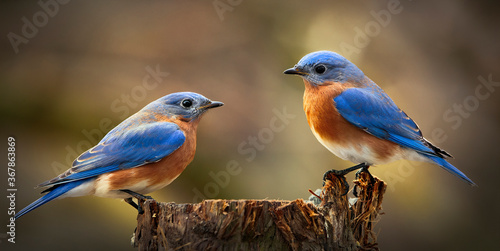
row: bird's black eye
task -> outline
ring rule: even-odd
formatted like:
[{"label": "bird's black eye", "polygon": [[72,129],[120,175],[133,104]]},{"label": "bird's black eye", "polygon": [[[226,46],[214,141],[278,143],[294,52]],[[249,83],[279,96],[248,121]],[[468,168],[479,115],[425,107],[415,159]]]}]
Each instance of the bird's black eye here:
[{"label": "bird's black eye", "polygon": [[327,69],[325,65],[321,64],[318,65],[314,67],[314,71],[319,74],[321,74],[325,73],[326,69]]},{"label": "bird's black eye", "polygon": [[193,101],[190,99],[185,99],[181,101],[181,106],[185,108],[188,108],[192,106],[193,105]]}]

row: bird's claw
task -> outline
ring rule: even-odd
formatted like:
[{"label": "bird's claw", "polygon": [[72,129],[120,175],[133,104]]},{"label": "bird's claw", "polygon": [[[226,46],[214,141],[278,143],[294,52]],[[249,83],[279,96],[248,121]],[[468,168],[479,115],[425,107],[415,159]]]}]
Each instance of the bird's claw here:
[{"label": "bird's claw", "polygon": [[138,214],[143,214],[144,212],[144,211],[141,206],[136,203],[132,200],[132,197],[129,198],[124,199],[124,201],[128,203],[130,205],[134,207],[138,212]]},{"label": "bird's claw", "polygon": [[343,193],[340,195],[342,196],[346,195],[348,193],[349,189],[349,185],[344,175],[345,175],[344,170],[337,170],[333,169],[324,173],[323,178],[323,185],[324,187],[328,175],[332,174],[339,178],[341,180],[342,180],[344,187],[345,188]]},{"label": "bird's claw", "polygon": [[[359,173],[363,172],[363,170],[364,170],[369,173],[368,171],[368,167],[369,167],[366,163],[362,163],[342,170],[337,170],[333,169],[326,172],[323,177],[323,187],[325,184],[326,179],[329,174],[332,174],[340,178],[343,182],[345,187],[345,192],[340,196],[343,196],[347,194],[349,190],[349,185],[345,178],[345,175],[351,172],[356,170],[361,169],[360,171],[356,172],[356,178],[358,177]],[[374,180],[372,176],[370,175],[371,179]]]},{"label": "bird's claw", "polygon": [[[355,176],[357,180],[359,180],[361,173],[367,173],[369,177],[369,184],[374,184],[376,181],[374,177],[371,174],[368,169],[368,167],[363,167],[358,171],[356,172]],[[357,189],[358,185],[356,184],[355,183],[353,190],[353,195],[356,197],[358,197],[358,193]]]},{"label": "bird's claw", "polygon": [[[138,203],[140,203],[140,200],[146,200],[150,199],[152,200],[154,199],[150,196],[143,195],[127,189],[122,189],[124,190],[119,190],[126,193],[132,196],[138,200]],[[138,210],[138,214],[143,214],[144,212],[143,208],[132,200],[132,197],[128,198],[126,198],[125,201],[126,202]]]}]

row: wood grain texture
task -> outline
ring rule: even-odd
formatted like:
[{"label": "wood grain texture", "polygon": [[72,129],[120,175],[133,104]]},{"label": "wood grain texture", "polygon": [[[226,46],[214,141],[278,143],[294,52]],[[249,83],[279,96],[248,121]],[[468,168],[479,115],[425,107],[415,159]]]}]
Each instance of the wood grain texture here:
[{"label": "wood grain texture", "polygon": [[174,250],[378,250],[376,235],[373,232],[373,227],[379,218],[383,196],[387,185],[376,177],[372,184],[367,174],[363,173],[356,182],[359,196],[354,204],[350,205],[347,195],[341,196],[345,188],[342,181],[332,175],[327,178],[321,194],[322,202],[318,206],[300,199],[292,201],[270,200],[207,200],[197,204],[159,203],[153,200],[140,201],[146,213],[137,216],[138,223],[133,242],[139,250],[155,250],[159,249]]}]

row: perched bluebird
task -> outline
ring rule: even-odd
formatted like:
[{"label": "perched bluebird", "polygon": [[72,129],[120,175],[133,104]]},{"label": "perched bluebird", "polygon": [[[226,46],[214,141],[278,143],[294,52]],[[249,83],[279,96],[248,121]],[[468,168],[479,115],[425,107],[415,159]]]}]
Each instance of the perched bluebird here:
[{"label": "perched bluebird", "polygon": [[194,158],[196,146],[196,133],[198,124],[203,114],[209,109],[222,106],[221,102],[212,101],[199,94],[188,92],[181,92],[167,95],[149,104],[139,111],[122,122],[108,133],[98,144],[82,154],[74,161],[71,168],[62,174],[39,185],[41,187],[52,186],[45,190],[46,194],[20,211],[15,215],[16,219],[44,204],[56,198],[75,197],[89,195],[113,198],[124,198],[126,202],[137,208],[141,214],[142,210],[131,198],[151,198],[141,195],[153,192],[166,186],[179,176],[186,167]]},{"label": "perched bluebird", "polygon": [[404,159],[431,162],[436,164],[470,184],[475,185],[466,175],[445,160],[450,154],[433,145],[425,139],[417,125],[405,112],[401,110],[385,92],[362,72],[359,68],[345,58],[336,53],[328,51],[318,51],[306,55],[292,68],[288,69],[283,73],[299,75],[303,78],[305,85],[305,91],[303,99],[303,107],[310,127],[317,140],[330,151],[339,157],[360,164],[341,171],[334,170],[328,171],[340,175],[344,175],[349,172],[358,169],[366,170],[371,165],[387,163],[395,160]]}]

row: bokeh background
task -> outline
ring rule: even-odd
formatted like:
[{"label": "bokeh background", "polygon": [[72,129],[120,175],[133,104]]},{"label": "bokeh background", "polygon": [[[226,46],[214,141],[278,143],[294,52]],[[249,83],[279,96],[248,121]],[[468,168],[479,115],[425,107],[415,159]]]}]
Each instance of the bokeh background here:
[{"label": "bokeh background", "polygon": [[[300,78],[281,74],[306,54],[318,50],[332,50],[343,54],[382,87],[420,126],[426,137],[455,156],[452,162],[480,186],[473,188],[434,165],[404,161],[373,167],[371,172],[389,183],[383,206],[385,213],[376,226],[380,248],[384,250],[485,250],[498,248],[500,199],[498,186],[500,155],[500,84],[486,88],[478,78],[500,82],[500,40],[498,8],[494,1],[400,1],[260,1],[72,1],[49,8],[49,15],[34,1],[2,1],[0,29],[0,96],[2,155],[6,156],[7,136],[15,136],[17,145],[16,206],[18,210],[38,198],[40,190],[33,187],[65,170],[74,158],[124,118],[161,96],[178,91],[193,91],[224,102],[226,106],[211,111],[201,122],[198,133],[198,147],[195,159],[181,176],[168,187],[152,194],[156,200],[189,203],[206,198],[237,199],[295,199],[309,197],[308,189],[320,188],[322,174],[328,169],[349,167],[352,163],[338,159],[317,142],[308,127],[302,108],[303,83]],[[135,227],[136,211],[120,200],[85,197],[54,201],[21,218],[16,224],[16,244],[7,243],[5,227],[0,228],[0,250],[132,250],[130,239]],[[272,131],[270,125],[276,116],[276,110],[293,115],[280,130]],[[39,26],[36,31],[25,28],[26,40],[13,46],[11,33],[23,36],[24,17]],[[222,180],[227,164],[235,160],[241,167],[241,173]],[[5,191],[0,203],[1,226],[7,224],[7,201]],[[2,189],[7,189],[7,168],[5,157],[0,173]],[[261,133],[258,149],[249,145],[249,137],[258,137]],[[146,77],[156,71],[156,78]]]}]

